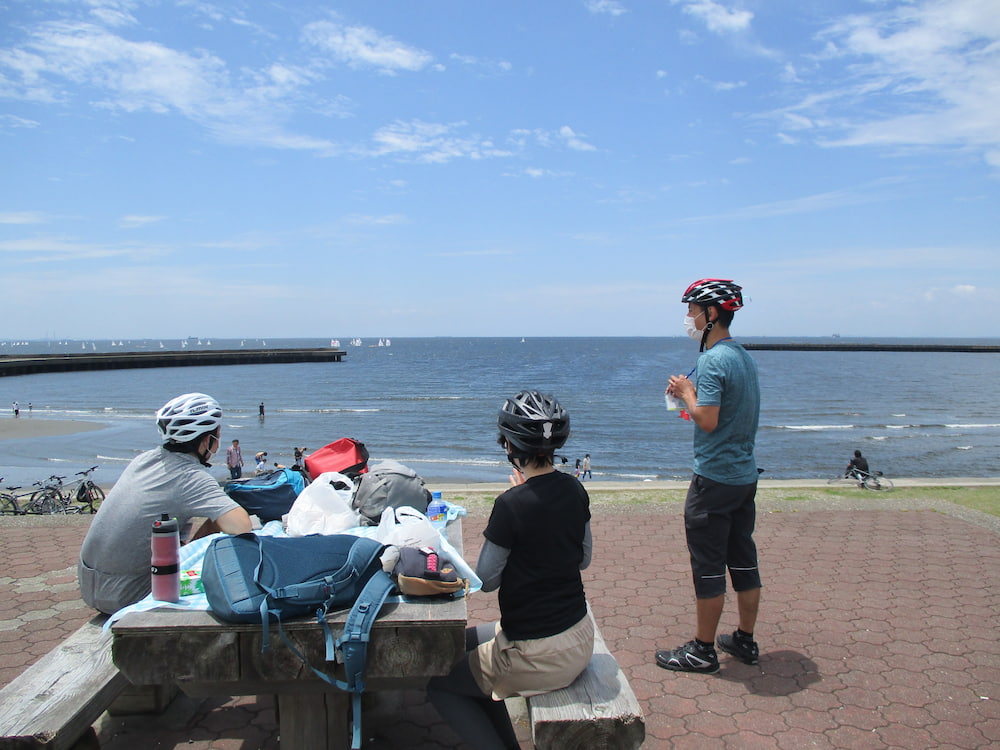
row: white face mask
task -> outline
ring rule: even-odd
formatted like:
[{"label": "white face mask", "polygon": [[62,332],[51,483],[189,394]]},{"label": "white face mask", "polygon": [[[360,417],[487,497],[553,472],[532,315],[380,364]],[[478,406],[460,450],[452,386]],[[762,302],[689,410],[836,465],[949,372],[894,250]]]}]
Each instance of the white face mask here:
[{"label": "white face mask", "polygon": [[696,325],[696,319],[704,315],[704,311],[697,316],[684,316],[684,328],[687,335],[692,339],[698,342],[702,341],[703,331],[698,329]]}]

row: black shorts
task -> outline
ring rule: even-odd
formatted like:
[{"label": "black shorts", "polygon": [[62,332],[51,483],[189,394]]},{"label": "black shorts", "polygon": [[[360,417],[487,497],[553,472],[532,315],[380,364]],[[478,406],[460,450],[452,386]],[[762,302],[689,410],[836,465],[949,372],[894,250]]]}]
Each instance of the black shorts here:
[{"label": "black shorts", "polygon": [[761,587],[756,546],[753,539],[756,511],[755,504],[756,482],[745,485],[725,485],[696,474],[691,481],[685,503],[685,527],[695,589],[697,598],[711,598],[724,594],[726,590],[726,570],[728,569],[734,590],[743,591]]}]

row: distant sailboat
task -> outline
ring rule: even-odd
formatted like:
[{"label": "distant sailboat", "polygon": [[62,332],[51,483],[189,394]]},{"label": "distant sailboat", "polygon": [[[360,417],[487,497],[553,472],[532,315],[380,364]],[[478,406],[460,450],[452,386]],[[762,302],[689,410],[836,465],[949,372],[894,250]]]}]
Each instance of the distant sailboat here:
[{"label": "distant sailboat", "polygon": [[331,339],[330,343],[330,347],[339,349],[341,345],[339,339]]}]

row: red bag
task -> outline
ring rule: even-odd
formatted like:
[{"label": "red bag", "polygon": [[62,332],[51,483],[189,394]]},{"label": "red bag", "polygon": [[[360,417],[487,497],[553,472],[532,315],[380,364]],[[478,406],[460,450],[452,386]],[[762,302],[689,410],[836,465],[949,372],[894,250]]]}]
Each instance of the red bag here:
[{"label": "red bag", "polygon": [[315,478],[323,473],[332,471],[339,472],[353,478],[368,471],[369,452],[363,443],[352,438],[345,437],[331,443],[305,457],[304,462],[306,470],[311,478]]}]

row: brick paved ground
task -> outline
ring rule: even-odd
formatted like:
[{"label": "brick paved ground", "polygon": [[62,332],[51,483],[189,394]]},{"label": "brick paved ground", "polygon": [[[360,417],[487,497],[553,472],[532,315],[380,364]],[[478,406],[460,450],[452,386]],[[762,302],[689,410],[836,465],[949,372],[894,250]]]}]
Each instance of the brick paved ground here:
[{"label": "brick paved ground", "polygon": [[[664,506],[594,507],[595,565],[586,574],[587,592],[605,638],[627,674],[646,714],[647,748],[986,748],[1000,745],[1000,541],[995,524],[980,523],[969,511],[951,515],[930,510],[807,510],[761,511],[758,532],[765,586],[758,636],[762,651],[760,665],[751,667],[722,656],[722,670],[715,676],[670,673],[656,667],[651,658],[656,648],[673,647],[693,636],[693,598],[676,503]],[[0,683],[5,683],[87,619],[90,612],[78,602],[74,581],[75,556],[90,519],[72,518],[0,519]],[[277,748],[276,722],[270,699],[252,697],[198,701],[180,697],[162,717],[103,717],[97,728],[107,749],[158,748]],[[367,748],[432,748],[461,746],[417,691],[392,695],[366,713]],[[464,525],[466,549],[474,560],[486,514],[475,511]],[[473,621],[496,618],[495,596],[478,594],[469,603]],[[735,625],[735,614],[728,609],[722,620],[727,629]]]}]

